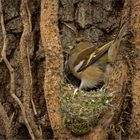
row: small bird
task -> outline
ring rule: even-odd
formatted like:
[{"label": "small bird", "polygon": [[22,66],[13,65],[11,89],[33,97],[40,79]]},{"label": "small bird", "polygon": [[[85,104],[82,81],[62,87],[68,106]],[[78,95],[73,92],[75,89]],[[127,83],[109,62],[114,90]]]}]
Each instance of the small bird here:
[{"label": "small bird", "polygon": [[106,81],[107,73],[109,72],[106,72],[107,70],[108,63],[114,63],[115,60],[119,49],[120,43],[125,34],[126,34],[127,24],[125,23],[121,28],[118,34],[115,39],[104,45],[100,47],[96,48],[90,41],[82,39],[83,40],[80,40],[72,50],[69,57],[68,64],[70,70],[72,74],[76,77],[81,80],[80,87],[78,88],[83,89],[94,88],[98,86],[101,83]]},{"label": "small bird", "polygon": [[[74,67],[76,62],[77,62],[78,59],[77,58],[83,51],[84,50],[91,47],[95,49],[95,45],[94,47],[93,44],[89,41],[85,39],[81,38],[79,38],[75,41],[77,42],[75,46],[71,49],[70,55],[68,61],[68,66],[73,75],[79,79],[80,79],[79,74],[75,69]],[[84,56],[86,56],[85,53]]]}]

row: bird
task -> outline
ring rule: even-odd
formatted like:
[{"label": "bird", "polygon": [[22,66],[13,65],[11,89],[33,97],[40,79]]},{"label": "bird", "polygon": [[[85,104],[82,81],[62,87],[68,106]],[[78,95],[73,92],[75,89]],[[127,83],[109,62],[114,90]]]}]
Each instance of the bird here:
[{"label": "bird", "polygon": [[129,25],[126,23],[124,24],[123,24],[115,39],[109,42],[104,45],[99,47],[95,47],[89,40],[85,39],[81,39],[75,46],[71,51],[69,57],[68,62],[68,66],[72,74],[81,81],[79,88],[80,89],[88,89],[95,88],[102,83],[106,81],[107,73],[108,73],[107,70],[108,64],[113,63],[115,62],[118,52],[120,44],[121,41],[126,34],[127,25]]},{"label": "bird", "polygon": [[[82,53],[82,51],[86,49],[86,48],[90,48],[91,47],[95,49],[95,45],[94,47],[93,44],[88,40],[81,37],[80,37],[76,39],[76,45],[74,46],[70,46],[71,48],[71,53],[70,51],[68,62],[67,60],[68,67],[71,72],[76,78],[80,79],[79,74],[75,69],[74,67],[75,63],[76,61],[77,63],[78,58],[77,60],[78,55]],[[85,57],[85,54],[84,55]]]}]

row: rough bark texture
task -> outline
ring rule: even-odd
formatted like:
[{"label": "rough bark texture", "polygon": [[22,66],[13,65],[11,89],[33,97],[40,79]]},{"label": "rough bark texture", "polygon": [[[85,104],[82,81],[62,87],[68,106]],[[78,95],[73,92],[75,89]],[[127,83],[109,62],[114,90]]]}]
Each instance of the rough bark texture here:
[{"label": "rough bark texture", "polygon": [[132,114],[131,126],[129,132],[130,130],[130,139],[140,139],[140,10],[139,12],[140,4],[140,0],[132,0],[131,2],[132,6],[131,8],[132,12],[131,19],[131,25],[133,33],[133,41],[132,39],[133,44],[135,47],[136,56],[134,60],[135,67],[135,71],[134,76],[132,83],[132,96],[133,100],[132,103],[133,107]]},{"label": "rough bark texture", "polygon": [[[28,138],[36,139],[40,138],[49,139],[53,139],[53,131],[55,137],[59,139],[82,139],[82,138],[94,140],[99,139],[127,139],[128,137],[131,139],[140,139],[140,123],[139,119],[140,107],[139,101],[140,95],[140,81],[140,73],[139,69],[140,63],[139,52],[140,54],[139,26],[140,18],[139,7],[140,1],[138,0],[79,0],[28,0],[28,5],[27,1],[13,0],[2,0],[2,10],[4,14],[4,21],[6,32],[8,43],[7,41],[6,57],[14,71],[15,90],[11,91],[11,72],[0,54],[0,135],[0,139],[10,138],[13,136],[17,139],[23,139]],[[103,118],[90,134],[79,138],[73,136],[64,129],[60,114],[59,105],[59,91],[61,82],[63,79],[63,63],[62,48],[67,51],[67,47],[74,44],[77,37],[83,37],[89,39],[97,46],[105,43],[113,39],[119,29],[118,29],[120,21],[123,21],[123,17],[130,17],[129,12],[131,12],[131,23],[133,38],[129,37],[130,41],[122,43],[120,50],[120,54],[116,63],[115,63],[108,87],[110,91],[114,93],[113,105]],[[0,25],[0,53],[3,49],[4,37],[2,30],[2,25]],[[20,10],[21,3],[23,7]],[[26,2],[24,6],[22,2]]]},{"label": "rough bark texture", "polygon": [[42,45],[44,49],[45,55],[45,66],[46,64],[45,70],[44,89],[44,94],[46,101],[48,112],[49,117],[51,125],[52,128],[54,133],[54,137],[57,139],[66,139],[68,136],[68,134],[64,127],[63,122],[61,118],[60,109],[60,101],[59,97],[60,93],[60,88],[63,78],[62,74],[63,72],[63,63],[62,48],[60,43],[58,26],[58,0],[47,0],[49,1],[43,0],[41,3],[41,16],[40,27],[41,33]]}]

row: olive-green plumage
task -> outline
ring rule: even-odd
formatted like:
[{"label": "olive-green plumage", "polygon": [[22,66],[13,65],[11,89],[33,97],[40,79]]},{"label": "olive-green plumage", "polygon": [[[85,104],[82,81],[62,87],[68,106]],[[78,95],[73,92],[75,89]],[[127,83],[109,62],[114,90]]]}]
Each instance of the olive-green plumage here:
[{"label": "olive-green plumage", "polygon": [[106,72],[108,64],[109,63],[114,63],[115,59],[116,59],[120,44],[121,41],[123,37],[126,33],[127,25],[127,23],[125,23],[120,30],[118,34],[115,39],[104,45],[100,47],[96,48],[90,41],[82,39],[83,40],[79,41],[73,49],[72,48],[68,62],[69,67],[74,76],[81,80],[80,89],[92,88],[95,87],[101,82],[105,81],[106,75],[109,72]]}]

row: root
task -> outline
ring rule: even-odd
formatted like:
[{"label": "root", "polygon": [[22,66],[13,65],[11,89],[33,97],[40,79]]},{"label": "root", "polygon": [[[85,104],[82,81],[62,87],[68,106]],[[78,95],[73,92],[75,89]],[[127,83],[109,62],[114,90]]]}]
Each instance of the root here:
[{"label": "root", "polygon": [[8,139],[12,139],[12,129],[11,131],[12,127],[11,129],[11,123],[8,116],[7,115],[7,114],[2,104],[0,102],[0,117],[1,119],[0,120],[2,120],[4,127],[4,128],[6,132],[6,138]]},{"label": "root", "polygon": [[20,59],[21,67],[23,74],[23,107],[25,108],[25,112],[27,116],[27,120],[29,121],[29,124],[31,128],[32,132],[30,132],[30,136],[32,133],[32,136],[38,139],[42,139],[42,133],[40,129],[39,130],[40,126],[36,125],[35,121],[34,120],[34,116],[32,112],[32,110],[30,106],[30,103],[32,103],[32,107],[33,107],[34,114],[38,114],[37,113],[32,97],[32,77],[30,61],[29,52],[29,46],[32,44],[29,42],[32,42],[31,38],[32,32],[31,16],[30,11],[28,7],[28,1],[26,0],[22,0],[20,12],[21,12],[21,16],[23,25],[23,32],[20,41]]},{"label": "root", "polygon": [[[0,1],[0,20],[2,29],[3,37],[3,48],[1,53],[2,59],[5,63],[10,73],[10,76],[12,76],[13,70],[10,64],[9,63],[9,62],[6,57],[6,50],[7,44],[8,40],[7,42],[7,37],[5,28],[4,24],[4,20],[2,8],[2,4],[1,0]],[[2,119],[4,126],[4,127],[6,131],[6,138],[8,139],[12,139],[12,131],[11,131],[12,129],[10,120],[2,104],[0,102],[0,118]],[[10,90],[11,94],[12,93],[14,88],[14,85],[11,77]]]},{"label": "root", "polygon": [[[18,104],[20,107],[22,111],[23,117],[25,121],[27,128],[28,129],[31,136],[33,140],[35,140],[35,138],[33,134],[32,130],[27,119],[26,115],[25,110],[20,100],[15,94],[15,77],[14,70],[11,65],[7,59],[6,54],[7,45],[8,41],[6,32],[4,24],[4,21],[1,2],[0,0],[1,19],[1,23],[2,29],[4,40],[2,52],[1,51],[2,58],[6,65],[9,71],[11,80],[10,81],[10,93],[11,95]],[[7,135],[9,135],[10,131],[9,130],[11,127],[10,121],[3,107],[2,106],[1,104],[0,107],[2,117],[4,120],[6,128]]]},{"label": "root", "polygon": [[[8,41],[6,32],[4,24],[4,20],[3,16],[1,0],[0,2],[0,6],[1,22],[2,29],[4,41],[3,46],[2,52],[1,53],[2,59],[5,63],[9,71],[10,75],[10,93],[12,97],[17,103],[20,106],[25,123],[31,137],[34,140],[37,138],[42,138],[42,134],[41,132],[40,125],[38,130],[37,126],[32,118],[33,118],[33,115],[31,113],[30,104],[30,100],[31,100],[34,112],[36,113],[35,106],[32,99],[29,98],[31,98],[32,88],[32,77],[31,73],[30,64],[29,58],[28,49],[26,50],[26,46],[28,48],[29,38],[30,38],[31,28],[31,20],[30,13],[28,8],[27,1],[25,1],[23,0],[21,6],[21,13],[23,20],[24,28],[20,43],[21,59],[24,75],[24,101],[23,105],[19,98],[15,95],[15,75],[13,67],[11,65],[7,59],[6,54],[7,45]],[[11,121],[8,117],[6,112],[1,104],[0,105],[0,115],[4,123],[4,124],[6,131],[6,136],[7,138],[11,138]],[[28,56],[28,61],[26,61],[26,56]],[[28,23],[27,21],[29,17],[29,24],[26,23]],[[26,17],[24,17],[25,15]],[[27,25],[27,29],[26,27]],[[25,18],[25,21],[24,19]]]}]

